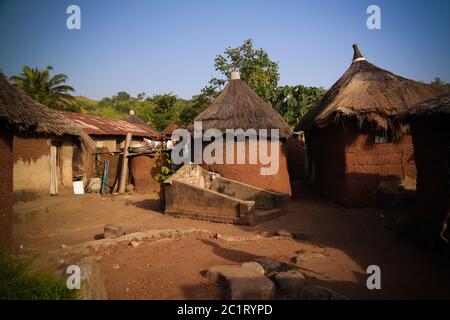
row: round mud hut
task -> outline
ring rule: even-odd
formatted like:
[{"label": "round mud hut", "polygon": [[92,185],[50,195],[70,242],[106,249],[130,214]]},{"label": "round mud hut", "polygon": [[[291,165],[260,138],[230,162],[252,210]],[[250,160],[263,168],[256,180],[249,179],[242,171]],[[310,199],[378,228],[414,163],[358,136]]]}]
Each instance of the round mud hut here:
[{"label": "round mud hut", "polygon": [[417,175],[417,193],[416,206],[413,217],[421,238],[430,242],[443,241],[450,241],[450,235],[448,227],[450,192],[450,93],[448,92],[410,107],[397,118],[404,122],[409,124],[413,142]]},{"label": "round mud hut", "polygon": [[355,43],[352,63],[345,73],[327,92],[321,101],[305,116],[295,131],[304,131],[306,140],[306,177],[318,190],[322,194],[345,206],[355,207],[375,205],[380,198],[380,182],[387,183],[397,190],[415,185],[416,172],[411,137],[405,128],[404,132],[395,131],[392,117],[406,110],[408,106],[425,100],[441,92],[441,88],[407,79],[382,69],[367,61]]},{"label": "round mud hut", "polygon": [[[193,121],[201,121],[203,132],[209,129],[218,129],[223,135],[223,151],[224,155],[221,163],[206,164],[204,161],[202,165],[206,170],[218,173],[222,176],[269,191],[291,195],[291,190],[287,165],[287,139],[291,136],[292,130],[279,113],[278,113],[243,81],[237,71],[233,71],[230,76],[230,80],[219,96],[201,113]],[[244,140],[238,139],[227,143],[225,138],[227,130],[241,130],[246,133],[253,130],[257,133],[256,137],[247,135]],[[265,146],[268,155],[274,163],[269,164],[265,161],[261,161],[260,155],[263,147],[263,140],[268,142]],[[276,166],[276,171],[272,174],[262,174],[263,170],[271,165]],[[277,129],[278,135],[276,142],[271,135],[272,129]],[[258,147],[258,151],[254,152],[254,142]],[[203,149],[209,144],[203,143]],[[234,161],[227,161],[231,156]]]}]

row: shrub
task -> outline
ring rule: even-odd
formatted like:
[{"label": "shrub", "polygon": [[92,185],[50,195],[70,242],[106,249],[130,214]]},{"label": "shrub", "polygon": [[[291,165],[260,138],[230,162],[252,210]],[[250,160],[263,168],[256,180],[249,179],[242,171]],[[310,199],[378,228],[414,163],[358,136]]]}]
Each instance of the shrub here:
[{"label": "shrub", "polygon": [[76,299],[76,292],[67,288],[64,280],[49,273],[35,273],[31,272],[30,267],[33,260],[16,259],[7,254],[4,250],[0,249],[0,300],[69,300]]}]

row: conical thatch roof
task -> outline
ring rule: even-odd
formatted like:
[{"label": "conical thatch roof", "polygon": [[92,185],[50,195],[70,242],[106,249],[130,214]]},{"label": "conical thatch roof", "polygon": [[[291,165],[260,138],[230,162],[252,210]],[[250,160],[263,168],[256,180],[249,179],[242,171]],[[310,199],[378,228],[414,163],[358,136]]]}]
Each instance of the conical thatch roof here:
[{"label": "conical thatch roof", "polygon": [[179,127],[174,123],[170,123],[164,130],[160,132],[160,134],[161,136],[170,137],[173,131],[177,129]]},{"label": "conical thatch roof", "polygon": [[125,120],[130,123],[143,125],[147,125],[145,121],[140,118],[140,117],[135,114],[134,110],[130,110],[129,113],[129,115]]},{"label": "conical thatch roof", "polygon": [[243,129],[245,132],[248,128],[257,130],[261,129],[267,129],[270,136],[270,129],[279,129],[279,134],[280,138],[288,138],[291,134],[291,129],[287,123],[278,112],[277,112],[246,84],[241,80],[235,71],[234,74],[222,92],[206,109],[195,118],[195,121],[202,121],[204,130],[211,128],[217,129],[225,133],[225,129]]},{"label": "conical thatch roof", "polygon": [[311,109],[295,130],[309,130],[316,126],[322,128],[344,117],[352,117],[357,119],[360,126],[365,122],[381,129],[387,129],[393,127],[391,116],[396,115],[406,110],[408,106],[415,104],[442,92],[441,88],[404,78],[386,70],[380,68],[366,61],[358,49],[357,45],[353,45],[354,53],[352,64],[343,75],[328,91],[318,105]]},{"label": "conical thatch roof", "polygon": [[10,84],[4,75],[0,72],[0,122],[2,122],[7,126],[16,130],[21,133],[34,133],[59,136],[68,135],[77,136],[85,147],[91,148],[94,142],[77,125],[57,111],[49,108],[32,99],[19,89]]},{"label": "conical thatch roof", "polygon": [[437,118],[442,119],[446,118],[450,118],[450,91],[445,93],[427,100],[417,104],[410,107],[405,111],[400,114],[397,118],[404,121],[406,120],[421,118]]}]

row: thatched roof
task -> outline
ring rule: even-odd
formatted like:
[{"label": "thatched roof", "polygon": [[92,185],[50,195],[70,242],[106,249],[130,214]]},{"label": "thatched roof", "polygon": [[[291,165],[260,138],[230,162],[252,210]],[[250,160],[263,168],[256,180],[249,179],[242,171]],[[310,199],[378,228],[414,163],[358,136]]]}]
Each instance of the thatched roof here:
[{"label": "thatched roof", "polygon": [[415,104],[442,92],[441,88],[404,78],[386,70],[380,68],[366,61],[355,44],[352,64],[343,75],[327,92],[317,106],[313,107],[300,123],[296,130],[309,130],[315,127],[322,128],[344,117],[356,118],[360,126],[364,123],[382,129],[392,128],[393,124],[390,117],[398,114],[406,110],[408,106]]},{"label": "thatched roof", "polygon": [[171,136],[172,132],[178,128],[178,126],[174,123],[170,123],[164,130],[160,132],[160,135],[169,138]]},{"label": "thatched roof", "polygon": [[[267,103],[244,82],[239,77],[237,72],[233,72],[230,80],[220,95],[202,112],[195,118],[195,121],[202,121],[204,130],[211,128],[217,129],[225,133],[225,129],[243,129],[245,132],[248,128],[257,130],[261,129],[267,129],[270,136],[270,129],[279,129],[279,134],[280,138],[286,138],[290,136],[292,131],[287,123],[278,112],[273,109],[270,104]],[[192,129],[192,125],[188,128]]]},{"label": "thatched roof", "polygon": [[417,104],[410,107],[405,111],[398,115],[397,118],[402,121],[406,121],[421,118],[421,119],[430,118],[437,118],[442,119],[445,117],[450,119],[450,91],[445,93],[437,96]]},{"label": "thatched roof", "polygon": [[136,124],[147,125],[145,121],[140,118],[140,117],[136,115],[134,110],[131,109],[129,112],[129,115],[125,120],[130,123]]},{"label": "thatched roof", "polygon": [[85,147],[92,148],[93,142],[88,135],[84,133],[82,129],[59,112],[49,108],[32,99],[19,89],[10,84],[6,77],[0,72],[0,122],[3,122],[6,126],[15,130],[23,134],[34,133],[52,136],[58,136],[69,135],[78,137]]}]

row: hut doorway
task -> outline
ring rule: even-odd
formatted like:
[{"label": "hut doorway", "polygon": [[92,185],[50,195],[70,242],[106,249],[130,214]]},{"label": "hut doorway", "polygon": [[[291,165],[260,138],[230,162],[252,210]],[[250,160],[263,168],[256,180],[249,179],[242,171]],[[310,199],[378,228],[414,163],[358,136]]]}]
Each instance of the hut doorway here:
[{"label": "hut doorway", "polygon": [[50,152],[50,195],[54,195],[58,194],[58,190],[60,175],[60,146],[58,143],[52,142]]}]

